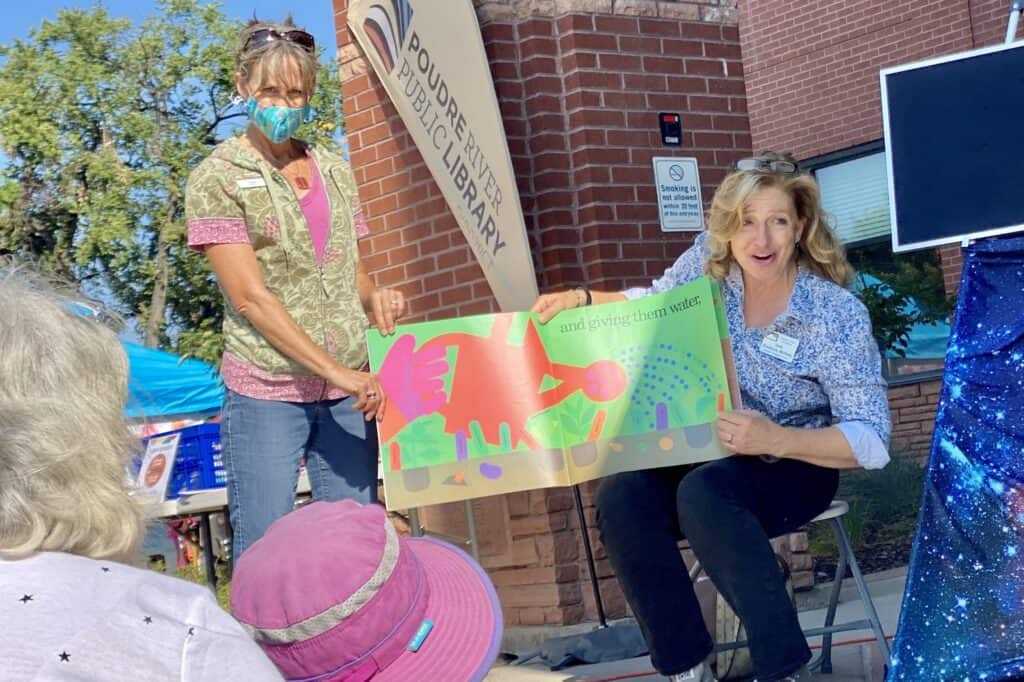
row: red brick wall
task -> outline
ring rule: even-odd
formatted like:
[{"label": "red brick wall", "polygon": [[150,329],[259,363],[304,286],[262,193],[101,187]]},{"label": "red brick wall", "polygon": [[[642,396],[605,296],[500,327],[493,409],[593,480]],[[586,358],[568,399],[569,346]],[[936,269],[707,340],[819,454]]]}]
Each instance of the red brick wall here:
[{"label": "red brick wall", "polygon": [[[690,236],[659,231],[651,156],[688,155],[699,159],[703,194],[707,200],[735,157],[749,154],[751,145],[734,8],[717,0],[678,3],[643,0],[539,0],[535,2],[476,2],[542,291],[584,283],[600,288],[616,288],[646,282],[663,271],[689,243]],[[400,287],[410,299],[413,319],[433,319],[495,310],[495,304],[479,267],[404,126],[345,25],[347,0],[333,0],[351,158],[371,233],[359,246],[376,284]],[[570,624],[595,615],[571,491],[551,488],[479,500],[472,503],[481,541],[481,561],[498,586],[507,625]],[[464,505],[452,503],[421,511],[428,528],[465,535]],[[661,147],[657,113],[675,110],[683,115],[684,148]],[[600,548],[596,546],[609,618],[625,615],[625,603]],[[591,486],[584,488],[587,513],[593,521]]]},{"label": "red brick wall", "polygon": [[[587,283],[596,287],[620,287],[650,280],[671,263],[689,241],[689,236],[660,232],[650,158],[656,155],[685,154],[699,158],[704,196],[708,198],[733,159],[751,151],[736,26],[643,16],[567,14],[485,22],[482,31],[503,118],[542,289]],[[483,276],[402,122],[344,26],[344,1],[336,0],[346,119],[354,169],[372,234],[362,244],[362,252],[378,283],[401,287],[409,296],[415,320],[463,315],[495,309]],[[663,110],[683,113],[684,149],[660,147],[656,114]]]},{"label": "red brick wall", "polygon": [[[359,244],[367,268],[380,286],[398,286],[410,301],[411,319],[454,316],[493,310],[493,299],[483,274],[412,140],[375,76],[366,72],[367,64],[348,62],[343,88],[347,132],[351,153],[351,161],[364,210],[368,218],[370,235]],[[344,23],[339,23],[338,45],[352,45]]]},{"label": "red brick wall", "polygon": [[[574,14],[551,19],[535,18],[517,27],[522,47],[522,82],[530,94],[524,103],[535,167],[527,210],[529,223],[534,227],[543,264],[542,289],[585,282],[600,288],[616,288],[651,280],[678,256],[690,237],[662,233],[658,221],[650,158],[680,152],[660,147],[656,118],[659,111],[682,112],[685,154],[698,157],[704,196],[709,197],[734,157],[750,152],[736,27],[643,17]],[[563,72],[561,94],[544,90],[559,85],[548,69]],[[497,29],[492,23],[484,33]]]},{"label": "red brick wall", "polygon": [[823,0],[795,3],[788,0],[739,0],[740,30],[754,148],[792,151],[799,158],[807,158],[882,138],[882,127],[878,71],[883,68],[1000,42],[1005,31],[1008,3],[1003,0],[975,0],[953,3],[942,0]]},{"label": "red brick wall", "polygon": [[[1005,0],[973,0],[953,3],[942,0],[823,0],[795,3],[788,0],[739,0],[740,31],[754,149],[791,151],[799,158],[808,158],[882,138],[879,69],[998,43],[1004,39],[1009,5]],[[961,262],[957,245],[940,249],[947,292],[955,292],[959,281]]]}]

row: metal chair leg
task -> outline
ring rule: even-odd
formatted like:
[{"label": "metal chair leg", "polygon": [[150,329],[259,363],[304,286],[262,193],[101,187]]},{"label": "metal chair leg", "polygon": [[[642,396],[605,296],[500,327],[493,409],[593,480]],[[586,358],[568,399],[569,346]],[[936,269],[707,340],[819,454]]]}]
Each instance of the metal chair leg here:
[{"label": "metal chair leg", "polygon": [[[833,529],[837,536],[838,560],[833,585],[831,589],[824,627],[829,628],[833,625],[843,579],[845,575],[847,563],[847,555],[845,547],[838,541],[838,535],[842,526],[841,518],[830,519]],[[824,674],[832,673],[831,657],[832,633],[828,631],[822,635],[822,650],[817,660],[809,664],[808,668],[817,668]]]},{"label": "metal chair leg", "polygon": [[876,610],[861,573],[844,527],[841,523],[836,523],[836,530],[838,539],[849,556],[849,564],[860,598],[882,654],[886,665],[890,663],[891,659],[889,647]]}]

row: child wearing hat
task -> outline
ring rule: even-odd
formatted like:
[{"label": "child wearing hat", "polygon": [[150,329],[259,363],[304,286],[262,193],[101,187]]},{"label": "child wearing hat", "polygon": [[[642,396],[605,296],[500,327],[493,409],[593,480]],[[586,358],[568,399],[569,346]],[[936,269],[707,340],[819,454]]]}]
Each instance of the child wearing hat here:
[{"label": "child wearing hat", "polygon": [[406,538],[397,532],[381,506],[346,501],[314,502],[279,519],[236,563],[231,594],[233,613],[288,680],[327,682],[402,681],[444,682],[479,681],[486,675],[497,655],[502,632],[501,608],[492,584],[480,565],[455,546],[430,538]]}]

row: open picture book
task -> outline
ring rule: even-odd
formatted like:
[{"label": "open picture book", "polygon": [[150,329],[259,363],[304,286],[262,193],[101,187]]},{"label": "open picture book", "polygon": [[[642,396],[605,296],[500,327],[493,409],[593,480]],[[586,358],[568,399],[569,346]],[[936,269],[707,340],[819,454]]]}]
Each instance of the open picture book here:
[{"label": "open picture book", "polygon": [[714,429],[718,411],[732,408],[738,397],[725,313],[717,283],[705,277],[671,290],[631,301],[582,307],[563,312],[543,325],[534,313],[501,313],[397,326],[397,333],[385,337],[371,329],[368,336],[371,371],[378,373],[388,398],[385,415],[378,425],[386,503],[389,509],[407,508],[543,487],[566,486],[620,472],[704,461],[727,455]]}]

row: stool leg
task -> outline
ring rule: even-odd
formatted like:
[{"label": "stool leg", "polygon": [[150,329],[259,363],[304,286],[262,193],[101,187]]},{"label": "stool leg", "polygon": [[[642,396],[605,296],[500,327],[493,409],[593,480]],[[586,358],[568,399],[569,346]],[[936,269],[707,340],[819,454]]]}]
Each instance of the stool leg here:
[{"label": "stool leg", "polygon": [[880,621],[865,583],[843,525],[836,518],[836,525],[838,538],[848,552],[850,568],[861,600],[867,616],[870,622],[880,649],[883,655],[887,666],[890,662],[890,651]]},{"label": "stool leg", "polygon": [[[838,559],[833,586],[830,592],[829,604],[827,609],[824,627],[828,628],[833,625],[843,579],[844,579],[848,560],[846,547],[839,541],[838,536],[843,530],[840,518],[834,518],[830,520],[837,538]],[[820,658],[820,672],[827,674],[832,673],[831,657],[832,633],[827,631],[822,637],[822,652]]]}]

